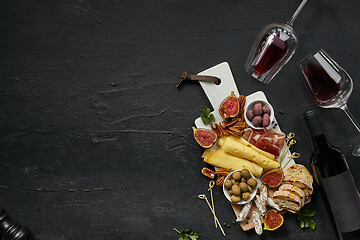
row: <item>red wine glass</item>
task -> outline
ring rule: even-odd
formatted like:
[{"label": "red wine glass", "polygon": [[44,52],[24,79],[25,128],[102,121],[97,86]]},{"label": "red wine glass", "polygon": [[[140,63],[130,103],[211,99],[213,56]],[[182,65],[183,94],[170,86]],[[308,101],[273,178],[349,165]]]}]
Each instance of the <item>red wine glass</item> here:
[{"label": "red wine glass", "polygon": [[[325,51],[321,49],[315,53],[303,59],[300,63],[300,67],[311,91],[316,104],[320,107],[325,108],[339,108],[343,110],[349,118],[359,133],[360,131],[360,126],[347,107],[347,102],[353,90],[353,82],[349,74],[328,55]],[[353,156],[360,156],[360,146],[356,146],[353,151]]]},{"label": "red wine glass", "polygon": [[297,39],[292,27],[295,20],[307,1],[308,0],[303,0],[289,21],[284,24],[271,23],[264,27],[257,37],[251,49],[245,64],[245,70],[256,79],[264,83],[268,84],[275,76],[287,63],[295,53],[297,43]]}]

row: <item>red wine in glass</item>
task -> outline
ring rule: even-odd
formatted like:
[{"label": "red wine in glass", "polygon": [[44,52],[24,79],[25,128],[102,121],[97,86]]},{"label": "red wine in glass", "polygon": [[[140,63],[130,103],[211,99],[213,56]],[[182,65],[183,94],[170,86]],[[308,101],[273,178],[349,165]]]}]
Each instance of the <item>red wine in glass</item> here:
[{"label": "red wine in glass", "polygon": [[261,31],[254,42],[244,66],[246,72],[256,79],[266,84],[270,83],[275,76],[287,63],[291,59],[295,52],[297,44],[297,39],[293,30],[293,24],[302,9],[308,0],[302,0],[302,1],[292,16],[290,20],[283,24],[273,23],[266,25]]},{"label": "red wine in glass", "polygon": [[[360,126],[359,124],[349,110],[347,106],[347,102],[353,90],[353,81],[347,72],[328,55],[325,51],[321,49],[315,53],[304,58],[300,63],[300,67],[312,93],[316,104],[320,107],[325,108],[338,108],[344,111],[354,125],[358,132],[360,132]],[[360,145],[356,145],[353,150],[352,154],[355,156],[360,156]]]},{"label": "red wine in glass", "polygon": [[286,42],[282,39],[280,38],[279,34],[274,33],[267,36],[261,41],[256,55],[254,61],[254,73],[255,75],[259,75],[263,74],[268,71],[277,63],[283,58],[287,51],[287,46]]},{"label": "red wine in glass", "polygon": [[337,95],[340,89],[339,83],[340,79],[339,80],[340,75],[330,76],[328,72],[322,67],[315,64],[310,64],[306,66],[305,65],[304,74],[306,77],[307,81],[315,99],[315,100],[322,101],[327,101],[331,99]]}]

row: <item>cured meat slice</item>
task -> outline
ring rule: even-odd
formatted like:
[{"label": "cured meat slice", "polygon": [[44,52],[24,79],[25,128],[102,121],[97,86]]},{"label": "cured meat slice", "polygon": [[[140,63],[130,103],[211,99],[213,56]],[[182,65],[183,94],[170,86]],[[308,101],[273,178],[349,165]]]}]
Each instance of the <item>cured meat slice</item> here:
[{"label": "cured meat slice", "polygon": [[283,132],[277,130],[271,129],[270,129],[260,136],[257,140],[255,144],[255,146],[265,151],[274,154],[277,158],[279,155],[279,153],[281,149],[284,145],[285,135]]},{"label": "cured meat slice", "polygon": [[249,213],[252,205],[252,202],[251,201],[245,205],[244,206],[237,217],[236,222],[240,222],[244,220],[245,220],[245,219]]},{"label": "cured meat slice", "polygon": [[268,130],[264,129],[258,129],[246,128],[248,129],[244,129],[244,131],[243,138],[253,145],[265,151],[274,154],[277,158],[279,155],[280,151],[284,145],[285,138],[285,134],[283,132],[276,130],[272,129]]},{"label": "cured meat slice", "polygon": [[265,129],[259,129],[245,128],[244,131],[243,138],[253,145],[255,145],[256,141],[264,134],[268,131]]},{"label": "cured meat slice", "polygon": [[255,227],[255,232],[259,235],[261,235],[263,232],[262,224],[260,216],[256,211],[253,211],[252,217]]}]

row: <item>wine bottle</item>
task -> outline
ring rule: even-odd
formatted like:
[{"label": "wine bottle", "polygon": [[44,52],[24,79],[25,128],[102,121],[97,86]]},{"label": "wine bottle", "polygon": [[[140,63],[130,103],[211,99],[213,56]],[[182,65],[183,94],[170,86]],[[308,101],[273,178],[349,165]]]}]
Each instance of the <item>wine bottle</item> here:
[{"label": "wine bottle", "polygon": [[314,145],[314,150],[311,159],[311,168],[316,181],[319,186],[320,192],[323,200],[337,232],[339,239],[360,239],[360,197],[359,192],[344,155],[341,151],[328,143],[326,139],[318,116],[314,110],[308,110],[303,115],[312,138]]},{"label": "wine bottle", "polygon": [[0,209],[0,236],[2,240],[34,240],[34,238],[30,230],[25,227],[24,227],[18,223],[13,222],[13,220],[12,220],[4,209]]}]

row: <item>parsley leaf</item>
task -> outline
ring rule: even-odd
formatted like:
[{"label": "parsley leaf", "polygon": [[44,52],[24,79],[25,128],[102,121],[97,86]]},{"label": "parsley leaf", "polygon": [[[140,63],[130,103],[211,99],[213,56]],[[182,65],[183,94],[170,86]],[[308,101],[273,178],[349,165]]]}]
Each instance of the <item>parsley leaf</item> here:
[{"label": "parsley leaf", "polygon": [[309,228],[313,229],[314,231],[315,227],[315,222],[312,220],[310,220],[309,223]]},{"label": "parsley leaf", "polygon": [[306,209],[304,209],[301,211],[301,215],[305,216],[306,217],[312,217],[317,213],[315,211]]},{"label": "parsley leaf", "polygon": [[179,236],[178,240],[197,240],[198,237],[199,239],[199,235],[196,233],[191,229],[179,231],[175,228],[174,229],[178,234],[179,232]]},{"label": "parsley leaf", "polygon": [[211,124],[214,120],[214,118],[213,114],[210,113],[210,109],[207,107],[206,106],[200,115],[201,118],[204,124],[207,125]]},{"label": "parsley leaf", "polygon": [[314,230],[316,226],[315,222],[311,219],[316,213],[315,211],[306,209],[303,209],[298,213],[297,218],[297,219],[299,223],[300,228],[310,228]]}]

